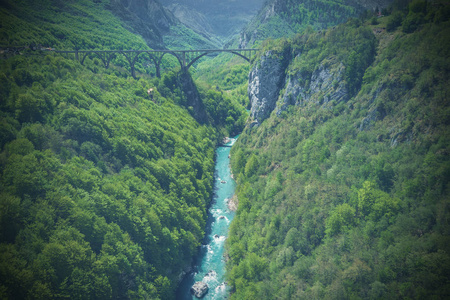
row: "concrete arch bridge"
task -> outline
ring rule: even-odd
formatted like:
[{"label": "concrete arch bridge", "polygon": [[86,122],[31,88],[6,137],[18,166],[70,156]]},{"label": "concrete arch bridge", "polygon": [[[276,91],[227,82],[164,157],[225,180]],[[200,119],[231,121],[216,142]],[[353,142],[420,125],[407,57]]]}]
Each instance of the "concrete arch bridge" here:
[{"label": "concrete arch bridge", "polygon": [[190,50],[64,50],[48,49],[48,50],[63,54],[74,54],[76,59],[82,64],[89,55],[95,55],[101,60],[106,68],[108,68],[111,61],[117,54],[124,55],[130,66],[132,76],[136,79],[135,70],[135,65],[139,58],[145,56],[152,60],[156,68],[156,76],[161,78],[161,65],[163,57],[167,54],[176,57],[180,65],[182,71],[187,71],[196,61],[205,56],[214,53],[228,52],[241,57],[249,62],[259,49],[212,49]]}]

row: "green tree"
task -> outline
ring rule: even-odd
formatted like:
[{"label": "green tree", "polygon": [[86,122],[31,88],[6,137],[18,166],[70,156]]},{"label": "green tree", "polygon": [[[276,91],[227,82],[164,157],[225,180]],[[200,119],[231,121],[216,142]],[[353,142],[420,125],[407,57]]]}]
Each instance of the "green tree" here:
[{"label": "green tree", "polygon": [[249,177],[250,177],[256,174],[256,172],[259,166],[257,165],[259,164],[258,159],[255,154],[251,154],[246,163],[244,171],[246,176]]},{"label": "green tree", "polygon": [[355,220],[356,214],[356,210],[348,204],[344,203],[334,208],[330,215],[327,219],[326,224],[326,229],[325,231],[327,236],[331,237],[337,234],[347,231],[348,229],[356,224]]}]

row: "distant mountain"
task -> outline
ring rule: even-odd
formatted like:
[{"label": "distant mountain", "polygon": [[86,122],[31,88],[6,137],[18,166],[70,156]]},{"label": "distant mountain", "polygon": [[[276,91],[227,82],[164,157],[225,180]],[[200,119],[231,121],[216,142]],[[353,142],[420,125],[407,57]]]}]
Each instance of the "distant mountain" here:
[{"label": "distant mountain", "polygon": [[184,24],[198,32],[202,32],[208,35],[215,35],[220,39],[225,40],[240,32],[245,25],[254,17],[263,5],[264,0],[251,0],[247,1],[225,0],[214,0],[210,1],[202,0],[161,0],[161,3],[167,8],[172,11],[175,16]]},{"label": "distant mountain", "polygon": [[110,9],[127,25],[129,30],[137,34],[141,35],[149,46],[154,49],[171,48],[208,48],[217,46],[217,41],[213,35],[203,34],[195,28],[183,23],[169,10],[161,5],[160,1],[154,0],[111,0]]},{"label": "distant mountain", "polygon": [[208,39],[217,43],[219,46],[221,43],[214,31],[207,17],[203,14],[194,9],[188,7],[184,5],[178,4],[172,4],[167,7],[175,16],[178,19],[186,26],[191,29],[198,34]]},{"label": "distant mountain", "polygon": [[177,19],[156,0],[111,0],[110,7],[113,12],[123,20],[126,25],[128,25],[130,30],[142,36],[149,46],[153,48],[163,48],[163,35],[170,33],[170,25],[176,25]]}]

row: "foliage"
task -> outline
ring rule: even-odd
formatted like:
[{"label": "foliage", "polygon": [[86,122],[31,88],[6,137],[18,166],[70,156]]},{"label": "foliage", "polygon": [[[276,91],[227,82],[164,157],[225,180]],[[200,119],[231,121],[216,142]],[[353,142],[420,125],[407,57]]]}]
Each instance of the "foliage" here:
[{"label": "foliage", "polygon": [[[0,65],[0,298],[5,299],[44,298],[104,299],[118,298],[173,299],[179,274],[190,264],[203,236],[206,223],[206,208],[211,198],[215,140],[219,139],[216,129],[210,125],[200,125],[190,115],[186,97],[175,72],[165,72],[161,79],[145,76],[144,61],[137,64],[140,79],[131,78],[125,69],[127,65],[123,56],[113,59],[110,68],[106,69],[98,58],[87,57],[83,66],[71,57],[28,49],[19,55],[5,56]],[[121,24],[105,7],[106,1],[40,1],[39,7],[29,1],[2,3],[0,36],[3,44],[52,46],[56,48],[125,49],[139,48],[148,49],[143,40],[124,29]],[[203,101],[219,102],[217,114],[210,113],[211,119],[218,120],[217,127],[236,132],[243,123],[242,110],[228,98],[205,88]],[[153,98],[146,93],[149,88],[154,88]]]},{"label": "foliage", "polygon": [[306,0],[301,2],[294,0],[274,0],[266,2],[264,7],[245,29],[241,39],[246,39],[246,44],[251,45],[258,45],[266,39],[271,38],[275,39],[285,37],[290,37],[298,33],[308,30],[322,30],[345,22],[350,18],[356,18],[364,9],[359,4],[352,1],[342,0]]},{"label": "foliage", "polygon": [[181,23],[170,27],[170,34],[163,36],[164,43],[168,49],[209,49],[220,48],[217,44],[199,34],[195,33],[192,29],[186,27]]},{"label": "foliage", "polygon": [[211,123],[220,127],[224,127],[228,135],[235,135],[242,131],[244,127],[247,115],[246,110],[242,107],[248,107],[249,103],[247,92],[247,80],[249,69],[249,64],[241,58],[231,54],[223,53],[211,59],[203,61],[192,71],[198,87],[203,98],[206,109],[211,118]]},{"label": "foliage", "polygon": [[[353,86],[353,96],[345,103],[330,103],[323,105],[312,101],[290,107],[281,117],[274,114],[255,128],[245,128],[231,152],[232,169],[237,181],[238,212],[231,226],[227,247],[229,255],[228,278],[233,290],[232,299],[332,299],[367,298],[380,299],[429,298],[444,299],[450,289],[447,275],[450,269],[449,244],[449,186],[450,162],[447,154],[450,150],[448,105],[450,58],[448,41],[449,21],[437,21],[435,17],[425,17],[414,31],[405,32],[404,23],[400,29],[375,34],[375,39],[370,31],[371,21],[353,21],[322,33],[305,32],[290,41],[293,53],[288,72],[310,74],[322,64],[343,63],[347,70],[344,80],[358,79]],[[431,7],[427,4],[426,16],[441,16],[439,6]],[[394,14],[378,20],[383,24],[393,18]],[[414,3],[405,8],[414,12]],[[366,121],[371,126],[361,126]]]},{"label": "foliage", "polygon": [[[58,1],[44,1],[36,2],[28,0],[6,1],[5,5],[0,8],[0,14],[2,21],[2,26],[0,30],[0,46],[31,47],[26,51],[28,55],[37,55],[41,53],[40,49],[72,50],[76,49],[87,50],[150,50],[143,38],[137,35],[131,34],[115,15],[109,9],[109,1],[74,1],[70,2]],[[136,71],[144,74],[155,75],[156,71],[152,60],[141,54],[135,65]],[[116,68],[130,70],[129,64],[125,55],[117,55],[112,58],[111,62]],[[178,63],[175,58],[165,54],[162,66],[163,70],[175,68]],[[90,54],[87,58],[95,63],[94,72],[101,64],[100,59],[95,54]],[[38,49],[32,52],[31,48]]]}]

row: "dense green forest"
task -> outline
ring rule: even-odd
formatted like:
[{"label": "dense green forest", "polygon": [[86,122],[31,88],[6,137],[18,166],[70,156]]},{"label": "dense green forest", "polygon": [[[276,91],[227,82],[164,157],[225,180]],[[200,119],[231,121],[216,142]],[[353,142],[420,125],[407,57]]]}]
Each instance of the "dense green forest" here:
[{"label": "dense green forest", "polygon": [[[172,299],[182,271],[189,267],[203,236],[206,222],[206,208],[211,198],[215,146],[221,136],[242,130],[245,110],[234,100],[205,83],[197,91],[205,105],[207,121],[200,125],[194,118],[187,91],[183,90],[182,81],[191,78],[180,75],[175,62],[168,59],[163,62],[165,70],[161,79],[152,77],[144,59],[137,62],[137,79],[131,78],[128,64],[123,56],[116,56],[107,70],[98,57],[88,56],[83,65],[72,57],[30,49],[21,49],[19,53],[8,52],[8,46],[40,46],[61,49],[149,49],[142,38],[129,32],[108,8],[109,1],[3,1],[0,5],[0,44],[3,48],[0,63],[0,299],[50,299],[55,298],[88,299],[134,298],[139,299]],[[151,97],[146,93],[149,88],[155,89]]]},{"label": "dense green forest", "polygon": [[[258,126],[246,128],[232,150],[232,168],[238,183],[237,196],[239,203],[237,214],[231,226],[228,241],[228,279],[233,290],[232,299],[447,299],[450,295],[450,185],[450,88],[450,22],[450,7],[447,2],[398,2],[383,11],[384,17],[353,20],[323,32],[305,31],[289,39],[266,42],[261,54],[292,58],[286,70],[287,78],[300,78],[296,84],[303,87],[305,98],[301,96],[284,110],[275,112]],[[315,71],[341,65],[344,69],[341,81],[332,82],[330,94],[321,91],[315,92],[311,82]],[[329,101],[329,96],[342,85],[348,89],[349,101]],[[280,90],[279,109],[286,88]],[[257,59],[252,68],[260,66]]]},{"label": "dense green forest", "polygon": [[[0,298],[5,299],[130,299],[172,299],[182,272],[187,270],[204,234],[208,207],[213,191],[214,148],[223,136],[243,132],[232,150],[232,166],[237,185],[238,210],[227,241],[227,271],[233,299],[444,299],[450,297],[450,208],[449,203],[450,155],[449,61],[450,7],[447,1],[396,1],[377,18],[369,13],[328,30],[324,30],[361,13],[360,1],[274,1],[274,15],[263,10],[245,31],[244,43],[261,45],[261,50],[251,64],[228,54],[202,60],[183,75],[175,58],[164,56],[162,78],[156,78],[152,62],[140,57],[136,64],[137,79],[131,77],[129,63],[124,55],[117,55],[106,69],[100,58],[90,54],[82,64],[73,57],[33,50],[37,46],[65,49],[151,49],[147,39],[129,32],[134,23],[119,14],[113,0],[42,0],[0,1]],[[249,107],[247,75],[267,53],[287,64],[277,106],[269,118],[254,127],[245,125]],[[197,48],[206,41],[180,23],[173,23],[161,42],[170,48]],[[318,90],[310,83],[318,70],[342,70],[327,90]],[[299,97],[289,94],[288,82],[303,87]],[[336,92],[345,89],[348,100],[331,100]],[[201,123],[195,119],[199,106],[206,117]],[[192,96],[198,96],[202,105],[193,107]],[[10,46],[29,47],[12,53]],[[289,37],[262,42],[266,37]]]}]

